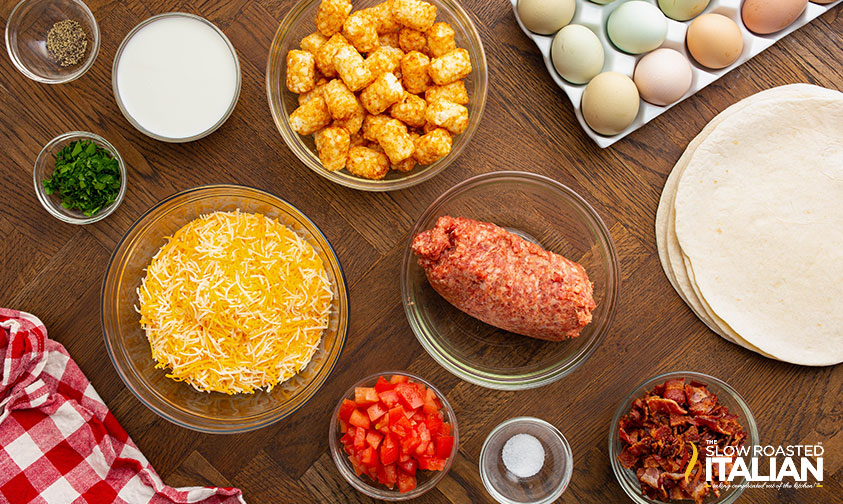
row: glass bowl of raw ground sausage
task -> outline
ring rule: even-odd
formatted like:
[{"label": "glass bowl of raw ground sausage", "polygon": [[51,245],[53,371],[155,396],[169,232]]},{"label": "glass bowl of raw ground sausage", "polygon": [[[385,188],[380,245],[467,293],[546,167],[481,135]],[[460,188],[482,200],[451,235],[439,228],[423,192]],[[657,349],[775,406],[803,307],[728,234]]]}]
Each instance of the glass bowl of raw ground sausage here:
[{"label": "glass bowl of raw ground sausage", "polygon": [[[619,294],[620,274],[615,246],[608,229],[594,209],[581,197],[568,187],[544,176],[524,172],[504,171],[475,176],[453,187],[433,202],[417,221],[404,254],[401,277],[402,300],[410,325],[420,343],[434,360],[461,379],[485,387],[504,390],[528,389],[549,384],[571,373],[590,357],[610,328]],[[495,224],[505,230],[582,266],[593,285],[593,300],[596,305],[591,312],[591,321],[580,330],[578,336],[557,341],[547,341],[519,335],[487,324],[465,313],[448,302],[432,287],[412,248],[413,238],[421,232],[433,229],[442,216],[460,217]]]},{"label": "glass bowl of raw ground sausage", "polygon": [[[288,51],[300,49],[302,39],[317,31],[315,20],[321,0],[301,0],[294,5],[280,24],[270,48],[267,66],[266,83],[267,95],[273,119],[286,144],[299,159],[310,169],[333,182],[355,189],[371,191],[389,191],[410,187],[433,177],[455,161],[469,144],[481,120],[486,103],[488,79],[487,64],[482,42],[471,16],[463,9],[457,0],[424,0],[436,7],[436,23],[445,22],[453,28],[456,47],[467,50],[471,64],[471,73],[463,79],[468,98],[468,125],[464,132],[453,136],[450,154],[428,165],[416,165],[411,171],[403,172],[391,168],[383,179],[373,180],[352,175],[347,169],[332,171],[325,169],[319,157],[312,135],[299,135],[290,125],[290,115],[299,106],[298,95],[287,88],[286,81]],[[385,0],[352,0],[352,13],[382,4]]]}]

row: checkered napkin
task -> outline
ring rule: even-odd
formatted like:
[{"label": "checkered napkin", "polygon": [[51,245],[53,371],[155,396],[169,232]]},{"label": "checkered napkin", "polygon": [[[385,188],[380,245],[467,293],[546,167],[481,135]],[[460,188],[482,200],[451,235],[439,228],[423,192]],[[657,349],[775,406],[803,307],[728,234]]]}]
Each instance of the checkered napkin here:
[{"label": "checkered napkin", "polygon": [[0,503],[74,504],[95,503],[162,503],[244,504],[239,489],[195,487],[178,489],[166,486],[112,414],[62,345],[47,338],[47,331],[39,319],[27,313],[0,308],[0,361],[2,365],[0,384]]}]

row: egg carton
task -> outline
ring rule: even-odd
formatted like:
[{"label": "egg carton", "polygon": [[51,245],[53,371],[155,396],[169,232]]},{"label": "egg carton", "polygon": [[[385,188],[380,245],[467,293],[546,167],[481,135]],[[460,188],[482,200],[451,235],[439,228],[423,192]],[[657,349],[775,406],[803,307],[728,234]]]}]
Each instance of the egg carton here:
[{"label": "egg carton", "polygon": [[[718,79],[730,71],[766,49],[782,38],[806,24],[843,1],[838,0],[829,4],[822,5],[809,2],[801,16],[785,29],[769,35],[757,35],[748,30],[742,22],[740,11],[743,0],[712,0],[703,13],[719,13],[735,21],[742,31],[744,45],[742,53],[735,63],[723,69],[715,70],[706,68],[696,63],[687,50],[685,42],[686,31],[693,19],[686,21],[678,21],[668,18],[668,30],[665,42],[660,46],[674,49],[686,56],[691,64],[693,77],[690,89],[681,99],[667,106],[657,106],[641,100],[638,114],[632,124],[619,134],[612,136],[603,136],[593,131],[584,120],[580,104],[586,85],[576,85],[564,80],[555,69],[551,57],[551,47],[554,35],[541,35],[528,31],[517,13],[517,0],[511,0],[514,15],[522,31],[531,38],[542,54],[547,69],[556,84],[565,91],[574,107],[576,116],[586,133],[602,148],[608,147],[660,115],[672,107]],[[595,33],[602,43],[605,56],[603,71],[615,71],[632,77],[638,60],[646,54],[632,55],[619,50],[609,40],[606,30],[606,23],[611,12],[627,0],[617,0],[604,6],[585,0],[577,0],[575,13],[570,24],[579,24],[587,27]],[[658,6],[657,0],[644,0]]]}]

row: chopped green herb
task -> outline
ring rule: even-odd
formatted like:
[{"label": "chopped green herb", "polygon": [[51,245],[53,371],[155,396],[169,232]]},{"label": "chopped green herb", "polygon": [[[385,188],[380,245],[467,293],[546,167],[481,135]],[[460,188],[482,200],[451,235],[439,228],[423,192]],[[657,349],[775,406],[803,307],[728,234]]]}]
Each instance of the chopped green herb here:
[{"label": "chopped green herb", "polygon": [[86,216],[91,217],[115,201],[121,186],[121,179],[118,161],[111,154],[108,150],[88,140],[78,140],[70,143],[55,155],[55,169],[52,176],[42,181],[47,195],[56,194],[61,198],[63,208],[80,211]]}]

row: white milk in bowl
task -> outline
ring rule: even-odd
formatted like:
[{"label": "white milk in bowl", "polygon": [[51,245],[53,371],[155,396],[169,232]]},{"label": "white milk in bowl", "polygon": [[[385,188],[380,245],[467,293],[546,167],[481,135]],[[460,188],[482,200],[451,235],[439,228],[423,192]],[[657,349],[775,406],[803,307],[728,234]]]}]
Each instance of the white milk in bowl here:
[{"label": "white milk in bowl", "polygon": [[169,13],[150,18],[138,25],[124,40],[116,56],[112,78],[115,95],[122,111],[129,121],[142,132],[156,139],[173,142],[191,141],[209,134],[222,124],[231,112],[238,98],[240,87],[239,64],[235,50],[223,33],[211,23],[198,16],[182,13]]}]

